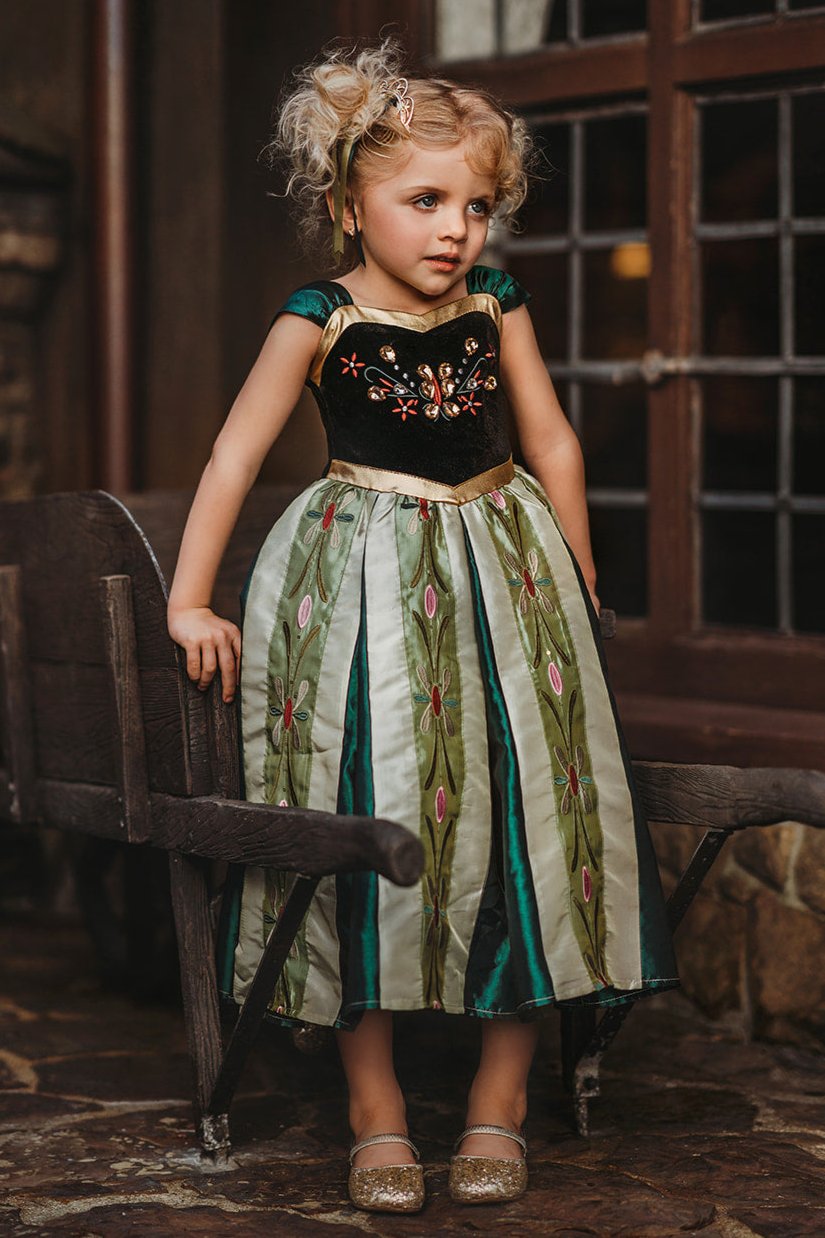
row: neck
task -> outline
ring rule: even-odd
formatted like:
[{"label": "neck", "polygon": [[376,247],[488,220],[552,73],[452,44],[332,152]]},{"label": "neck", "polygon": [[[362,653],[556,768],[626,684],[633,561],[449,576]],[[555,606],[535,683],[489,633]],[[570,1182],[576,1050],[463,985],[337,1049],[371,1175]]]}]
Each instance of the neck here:
[{"label": "neck", "polygon": [[368,307],[414,313],[425,312],[460,299],[468,294],[466,280],[463,276],[441,292],[431,295],[409,284],[388,275],[368,258],[366,267],[357,267],[336,281],[344,286],[356,302]]}]

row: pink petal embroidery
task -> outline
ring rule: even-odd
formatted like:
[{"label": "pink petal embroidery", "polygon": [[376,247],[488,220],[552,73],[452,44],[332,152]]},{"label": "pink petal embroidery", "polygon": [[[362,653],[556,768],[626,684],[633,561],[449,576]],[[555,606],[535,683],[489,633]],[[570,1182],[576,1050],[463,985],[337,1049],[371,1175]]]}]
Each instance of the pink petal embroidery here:
[{"label": "pink petal embroidery", "polygon": [[279,802],[279,806],[281,806],[285,807],[289,806],[287,800],[283,799]]},{"label": "pink petal embroidery", "polygon": [[590,875],[587,868],[584,864],[582,867],[582,883],[585,902],[589,902],[591,897],[592,889],[592,884]]},{"label": "pink petal embroidery", "polygon": [[548,674],[552,688],[557,695],[561,697],[563,690],[563,682],[556,663],[551,661],[548,665]]},{"label": "pink petal embroidery", "polygon": [[506,502],[502,494],[498,489],[495,489],[490,492],[490,497],[494,503],[499,509],[504,510],[506,507]]},{"label": "pink petal embroidery", "polygon": [[444,818],[446,806],[446,798],[445,791],[443,786],[439,786],[436,793],[435,800],[435,807],[437,822],[440,824]]},{"label": "pink petal embroidery", "polygon": [[424,600],[425,610],[428,618],[432,619],[436,613],[437,607],[437,596],[432,586],[428,584],[425,590]]},{"label": "pink petal embroidery", "polygon": [[312,596],[307,593],[302,600],[299,606],[297,614],[297,621],[299,629],[303,629],[308,621],[312,608]]}]

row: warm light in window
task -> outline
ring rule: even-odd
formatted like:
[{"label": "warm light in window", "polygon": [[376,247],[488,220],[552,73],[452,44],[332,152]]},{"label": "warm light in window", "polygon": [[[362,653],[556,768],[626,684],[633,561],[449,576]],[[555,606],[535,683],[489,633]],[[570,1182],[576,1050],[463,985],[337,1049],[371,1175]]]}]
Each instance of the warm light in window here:
[{"label": "warm light in window", "polygon": [[647,278],[650,273],[650,249],[648,244],[644,242],[627,242],[614,247],[610,256],[610,268],[611,274],[620,279],[636,279]]}]

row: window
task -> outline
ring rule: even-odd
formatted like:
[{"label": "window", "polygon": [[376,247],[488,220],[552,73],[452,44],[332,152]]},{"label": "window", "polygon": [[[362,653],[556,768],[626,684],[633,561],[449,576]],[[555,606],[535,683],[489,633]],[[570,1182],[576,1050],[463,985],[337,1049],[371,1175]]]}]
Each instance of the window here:
[{"label": "window", "polygon": [[429,30],[430,59],[456,79],[484,84],[519,108],[534,127],[552,172],[526,208],[524,236],[499,236],[497,258],[534,292],[533,313],[551,375],[584,448],[600,598],[619,613],[618,635],[608,648],[612,679],[635,755],[666,758],[820,766],[825,758],[825,212],[825,4],[788,0],[554,0],[433,0]]}]

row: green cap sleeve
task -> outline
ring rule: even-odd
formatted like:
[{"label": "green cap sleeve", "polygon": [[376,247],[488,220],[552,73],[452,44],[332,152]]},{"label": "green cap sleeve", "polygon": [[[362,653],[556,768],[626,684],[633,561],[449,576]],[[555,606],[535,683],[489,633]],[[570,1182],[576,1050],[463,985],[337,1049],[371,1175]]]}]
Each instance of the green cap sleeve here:
[{"label": "green cap sleeve", "polygon": [[352,304],[351,298],[343,286],[332,281],[319,281],[301,287],[294,291],[273,317],[269,325],[270,329],[280,314],[291,313],[309,319],[324,328],[333,311],[343,305]]},{"label": "green cap sleeve", "polygon": [[467,274],[468,292],[485,292],[495,296],[499,302],[502,312],[506,312],[528,302],[532,295],[508,273],[495,268],[484,266],[474,266]]}]

